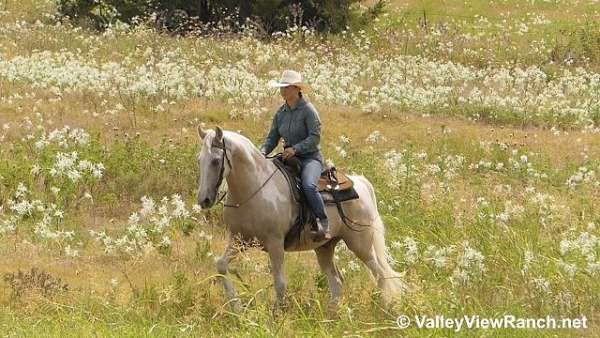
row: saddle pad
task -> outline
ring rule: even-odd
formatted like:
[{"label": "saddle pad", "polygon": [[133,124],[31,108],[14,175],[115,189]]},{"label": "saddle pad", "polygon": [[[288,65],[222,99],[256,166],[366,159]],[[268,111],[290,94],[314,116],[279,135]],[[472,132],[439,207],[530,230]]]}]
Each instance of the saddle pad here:
[{"label": "saddle pad", "polygon": [[337,191],[321,191],[320,193],[322,197],[325,204],[335,204],[338,202],[342,202],[359,198],[359,196],[355,189],[352,186],[351,188]]},{"label": "saddle pad", "polygon": [[290,173],[290,172],[282,161],[278,158],[274,158],[272,162],[276,165],[278,169],[282,172],[288,183],[292,197],[293,197],[296,203],[302,202],[302,197],[298,182],[298,178]]}]

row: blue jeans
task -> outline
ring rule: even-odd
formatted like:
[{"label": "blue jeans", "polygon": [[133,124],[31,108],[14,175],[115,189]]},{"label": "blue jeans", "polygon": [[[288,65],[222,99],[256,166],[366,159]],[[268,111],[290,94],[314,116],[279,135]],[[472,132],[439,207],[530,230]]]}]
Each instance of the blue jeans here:
[{"label": "blue jeans", "polygon": [[327,222],[327,216],[325,212],[325,205],[321,196],[318,190],[318,181],[323,170],[323,166],[321,162],[314,159],[309,158],[301,160],[302,164],[302,174],[301,172],[302,189],[312,210],[316,217],[320,219],[322,223]]}]

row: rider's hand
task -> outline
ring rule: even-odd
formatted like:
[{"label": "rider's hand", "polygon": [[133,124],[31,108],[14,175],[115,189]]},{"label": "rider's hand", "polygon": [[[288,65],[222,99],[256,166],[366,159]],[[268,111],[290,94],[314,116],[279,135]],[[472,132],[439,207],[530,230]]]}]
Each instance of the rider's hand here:
[{"label": "rider's hand", "polygon": [[295,155],[295,151],[293,147],[287,147],[283,152],[282,156],[284,160],[286,160],[290,158]]}]

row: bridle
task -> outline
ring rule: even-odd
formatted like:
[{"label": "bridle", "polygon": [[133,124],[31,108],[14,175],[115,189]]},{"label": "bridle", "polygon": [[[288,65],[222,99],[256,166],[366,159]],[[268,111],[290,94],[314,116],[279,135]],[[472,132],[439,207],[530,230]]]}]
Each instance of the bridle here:
[{"label": "bridle", "polygon": [[[222,142],[223,143],[217,142],[214,138],[211,144],[211,147],[219,148],[223,151],[223,155],[221,159],[221,166],[219,176],[216,184],[215,191],[219,192],[218,191],[218,190],[222,183],[224,176],[225,164],[225,160],[227,160],[227,163],[231,170],[232,166],[231,163],[227,154],[225,143],[225,137],[224,139],[223,137]],[[219,203],[224,198],[227,193],[228,192],[224,192],[222,196],[218,199],[216,203]]]},{"label": "bridle", "polygon": [[[226,160],[229,167],[231,171],[232,167],[231,162],[227,153],[225,142],[225,138],[223,136],[222,143],[217,141],[214,138],[211,144],[211,147],[219,148],[223,151],[223,155],[221,159],[221,167],[218,180],[217,181],[215,189],[217,192],[221,185],[224,178],[225,162]],[[278,170],[276,167],[275,169],[267,179],[263,183],[259,188],[241,203],[229,204],[224,203],[223,206],[226,207],[238,208],[247,202],[259,192],[267,183],[274,175]],[[217,199],[216,203],[220,203],[224,198],[227,194],[227,191],[224,191],[221,197]]]},{"label": "bridle", "polygon": [[[211,146],[223,150],[223,155],[221,159],[221,167],[215,190],[218,196],[218,190],[220,187],[224,178],[225,162],[226,160],[231,170],[232,168],[231,162],[227,153],[225,142],[225,138],[223,136],[222,143],[213,139]],[[350,224],[368,228],[369,225],[356,222],[347,217],[344,212],[340,203],[336,202],[337,209],[344,223],[350,230],[358,232],[364,231],[364,229],[360,230],[354,229]],[[238,208],[249,201],[252,198],[265,186],[279,169],[275,164],[275,169],[259,188],[242,202],[241,203],[229,204],[223,203],[224,207]],[[221,202],[227,194],[229,192],[224,191],[221,197],[217,199],[216,204]],[[276,154],[276,155],[268,158],[276,157],[281,154]]]}]

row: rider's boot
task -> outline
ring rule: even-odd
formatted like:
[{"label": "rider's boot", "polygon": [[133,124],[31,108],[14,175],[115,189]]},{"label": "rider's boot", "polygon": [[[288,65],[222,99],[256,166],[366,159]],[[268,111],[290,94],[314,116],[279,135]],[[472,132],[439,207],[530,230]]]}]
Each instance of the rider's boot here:
[{"label": "rider's boot", "polygon": [[322,219],[322,220],[317,218],[318,235],[326,240],[330,240],[332,238],[330,232],[330,228],[329,224],[328,219]]}]

